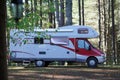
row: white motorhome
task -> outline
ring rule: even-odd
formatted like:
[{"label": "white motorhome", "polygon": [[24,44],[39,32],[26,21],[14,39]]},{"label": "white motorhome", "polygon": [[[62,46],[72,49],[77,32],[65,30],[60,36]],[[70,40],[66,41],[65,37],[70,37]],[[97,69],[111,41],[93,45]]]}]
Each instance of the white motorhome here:
[{"label": "white motorhome", "polygon": [[65,26],[55,29],[35,29],[32,31],[31,32],[20,29],[12,29],[10,32],[10,38],[11,36],[10,43],[10,60],[16,62],[23,62],[27,61],[30,62],[34,62],[36,66],[40,67],[42,66],[46,66],[50,63],[54,61],[58,61],[77,62],[86,62],[89,68],[90,67],[95,67],[98,65],[96,64],[103,63],[105,60],[105,54],[99,50],[92,46],[92,44],[87,40],[90,38],[95,38],[99,36],[97,32],[93,29],[91,27],[85,26]]}]

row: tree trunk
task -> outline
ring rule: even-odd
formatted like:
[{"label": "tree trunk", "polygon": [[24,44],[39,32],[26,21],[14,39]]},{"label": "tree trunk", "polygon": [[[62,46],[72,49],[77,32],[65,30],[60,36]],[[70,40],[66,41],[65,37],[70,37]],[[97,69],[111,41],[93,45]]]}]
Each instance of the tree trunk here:
[{"label": "tree trunk", "polygon": [[60,22],[59,26],[63,26],[65,24],[65,20],[63,19],[65,19],[64,14],[64,0],[60,0]]},{"label": "tree trunk", "polygon": [[111,5],[112,11],[111,9],[112,13],[112,41],[113,45],[112,43],[113,51],[113,58],[115,65],[116,63],[116,53],[115,55],[116,51],[116,48],[115,50],[116,44],[115,39],[116,39],[115,35],[116,37],[115,32],[115,26],[114,21],[115,23],[114,19],[114,15],[115,17],[114,12],[114,8],[115,4],[114,6],[115,2],[114,0],[111,0]]},{"label": "tree trunk", "polygon": [[53,12],[53,28],[56,28],[56,21],[55,23],[56,19],[55,16],[55,12]]},{"label": "tree trunk", "polygon": [[58,28],[60,26],[59,17],[59,1],[57,0],[55,0],[56,13],[55,16],[56,14],[56,21]]},{"label": "tree trunk", "polygon": [[117,47],[117,64],[120,65],[120,33],[119,35],[120,31],[120,1],[118,0],[117,4],[118,3],[119,4],[118,7],[118,14],[117,12],[118,16],[117,14],[118,18],[117,24],[118,28],[117,31],[118,29],[117,36],[117,45],[116,43]]},{"label": "tree trunk", "polygon": [[29,12],[29,9],[28,4],[29,6],[28,1],[29,0],[25,0],[25,14],[26,16]]},{"label": "tree trunk", "polygon": [[51,8],[50,10],[51,6],[53,6],[52,2],[53,4],[53,0],[49,0],[48,2],[49,14],[48,12],[49,18],[49,20],[50,26],[48,27],[52,28],[53,26],[53,12],[51,12]]},{"label": "tree trunk", "polygon": [[106,4],[107,4],[106,0],[103,0],[103,4],[104,12],[104,47],[105,45],[104,50],[105,52],[107,48],[106,49],[107,45],[106,47],[107,43],[107,26],[106,21],[107,23],[107,19],[106,10],[107,12],[106,8]]},{"label": "tree trunk", "polygon": [[40,0],[40,27],[42,27],[42,0]]},{"label": "tree trunk", "polygon": [[37,0],[34,0],[34,12],[38,11],[37,10]]},{"label": "tree trunk", "polygon": [[72,0],[66,0],[66,25],[72,25]]},{"label": "tree trunk", "polygon": [[81,25],[81,0],[78,0],[78,5],[79,17],[79,25]]},{"label": "tree trunk", "polygon": [[98,0],[98,15],[99,19],[98,19],[99,31],[100,34],[99,39],[99,48],[101,48],[101,11],[100,4],[100,0]]},{"label": "tree trunk", "polygon": [[6,41],[6,0],[1,0],[0,3],[0,11],[1,9],[0,14],[0,71],[1,75],[0,73],[0,79],[3,80],[8,80],[8,79],[7,75],[8,77],[7,70],[7,61],[6,56],[7,52]]},{"label": "tree trunk", "polygon": [[33,14],[33,0],[31,0],[31,11]]},{"label": "tree trunk", "polygon": [[107,52],[106,57],[107,61],[106,59],[106,64],[111,65],[112,65],[113,62],[112,57],[112,45],[111,38],[112,40],[111,36],[112,38],[111,34],[111,30],[112,32],[111,27],[111,2],[112,1],[108,0],[108,18],[107,22],[108,26],[107,31],[108,31],[107,40]]},{"label": "tree trunk", "polygon": [[82,0],[82,24],[85,25],[84,14],[84,0]]}]

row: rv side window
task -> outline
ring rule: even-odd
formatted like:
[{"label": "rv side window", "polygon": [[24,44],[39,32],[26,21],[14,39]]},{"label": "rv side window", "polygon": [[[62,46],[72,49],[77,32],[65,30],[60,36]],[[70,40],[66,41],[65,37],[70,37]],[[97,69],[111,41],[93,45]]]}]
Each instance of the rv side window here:
[{"label": "rv side window", "polygon": [[78,33],[81,34],[88,34],[88,29],[86,28],[80,28],[79,30],[78,28]]},{"label": "rv side window", "polygon": [[44,39],[43,38],[35,37],[34,39],[34,43],[37,44],[43,44],[44,43]]},{"label": "rv side window", "polygon": [[50,39],[51,43],[52,44],[59,44],[64,45],[68,45],[69,40],[68,37],[60,36],[62,37],[51,37],[51,41]]},{"label": "rv side window", "polygon": [[84,48],[84,40],[78,40],[78,48]]},{"label": "rv side window", "polygon": [[78,40],[78,48],[83,48],[87,49],[89,46],[89,45],[86,41],[82,40]]}]

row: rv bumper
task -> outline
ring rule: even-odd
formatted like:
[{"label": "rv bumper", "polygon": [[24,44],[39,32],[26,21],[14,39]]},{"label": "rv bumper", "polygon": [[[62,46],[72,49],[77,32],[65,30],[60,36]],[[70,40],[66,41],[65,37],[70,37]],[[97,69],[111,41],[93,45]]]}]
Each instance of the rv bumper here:
[{"label": "rv bumper", "polygon": [[98,58],[97,56],[98,62],[99,63],[104,63],[106,60],[105,56],[99,56]]}]

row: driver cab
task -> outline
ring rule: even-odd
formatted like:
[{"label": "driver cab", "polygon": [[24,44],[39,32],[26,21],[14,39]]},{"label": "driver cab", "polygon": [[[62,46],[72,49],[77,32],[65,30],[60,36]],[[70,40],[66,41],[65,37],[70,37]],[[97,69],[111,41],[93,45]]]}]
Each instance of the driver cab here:
[{"label": "driver cab", "polygon": [[88,40],[86,39],[78,39],[80,38],[76,39],[76,53],[81,55],[88,56],[95,56],[93,51],[92,50],[91,51],[92,47]]}]

